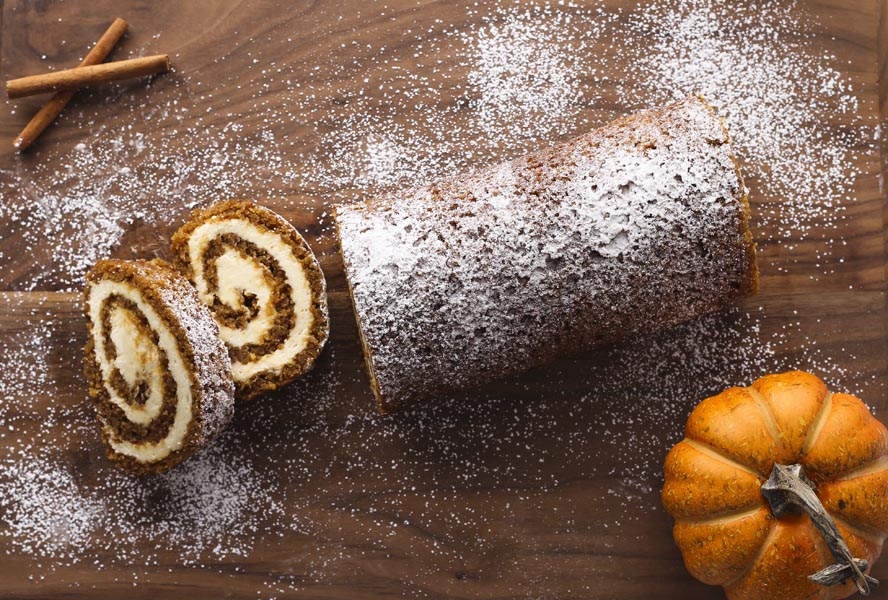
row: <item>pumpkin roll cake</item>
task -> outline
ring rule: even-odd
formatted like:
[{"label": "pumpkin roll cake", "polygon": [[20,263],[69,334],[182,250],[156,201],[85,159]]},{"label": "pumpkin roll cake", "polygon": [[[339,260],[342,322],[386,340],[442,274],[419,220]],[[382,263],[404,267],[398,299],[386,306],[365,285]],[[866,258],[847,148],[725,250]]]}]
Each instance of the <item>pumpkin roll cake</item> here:
[{"label": "pumpkin roll cake", "polygon": [[85,373],[109,457],[121,466],[136,472],[161,472],[177,464],[214,439],[231,420],[234,404],[234,386],[230,376],[230,362],[212,316],[189,284],[175,269],[163,262],[105,260],[97,263],[88,274],[84,293],[85,311],[88,318],[88,340],[85,351]]},{"label": "pumpkin roll cake", "polygon": [[482,384],[625,336],[668,326],[716,309],[757,290],[758,278],[746,193],[724,125],[703,98],[691,97],[670,105],[629,116],[587,134],[518,159],[421,187],[335,208],[334,217],[371,383],[382,411],[450,391]]},{"label": "pumpkin roll cake", "polygon": [[317,260],[305,240],[291,224],[274,212],[247,201],[225,201],[192,213],[191,218],[171,239],[175,265],[194,285],[201,300],[209,307],[219,326],[220,336],[227,346],[232,365],[232,375],[239,398],[251,398],[284,385],[309,370],[321,351],[328,336],[328,315],[325,279]]}]

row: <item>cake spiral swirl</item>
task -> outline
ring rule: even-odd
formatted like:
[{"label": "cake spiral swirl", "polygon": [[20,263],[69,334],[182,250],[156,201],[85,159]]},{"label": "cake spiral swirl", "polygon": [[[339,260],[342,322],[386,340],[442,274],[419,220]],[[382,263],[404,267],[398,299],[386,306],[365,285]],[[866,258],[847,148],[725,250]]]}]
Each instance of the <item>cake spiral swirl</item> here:
[{"label": "cake spiral swirl", "polygon": [[298,377],[310,368],[322,349],[328,334],[328,319],[325,281],[318,262],[305,241],[295,228],[274,212],[246,201],[225,201],[193,213],[190,219],[172,238],[172,250],[176,266],[194,284],[200,298],[210,309],[219,326],[220,336],[227,345],[232,364],[232,374],[239,398],[250,398],[279,387]]},{"label": "cake spiral swirl", "polygon": [[230,362],[217,333],[218,329],[209,311],[202,305],[193,289],[176,270],[161,262],[106,260],[96,264],[88,274],[84,295],[88,326],[85,371],[109,457],[120,465],[137,472],[162,471],[174,466],[214,439],[230,420],[233,413],[234,387],[229,374]]}]

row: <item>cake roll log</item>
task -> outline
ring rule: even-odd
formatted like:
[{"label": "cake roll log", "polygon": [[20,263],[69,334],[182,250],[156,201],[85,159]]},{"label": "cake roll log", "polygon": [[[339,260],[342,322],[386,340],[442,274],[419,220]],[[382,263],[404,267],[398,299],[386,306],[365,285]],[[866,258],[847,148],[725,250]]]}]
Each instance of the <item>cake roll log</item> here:
[{"label": "cake roll log", "polygon": [[578,138],[506,163],[425,186],[335,208],[334,216],[372,388],[382,411],[443,393],[480,384],[630,335],[670,325],[722,307],[737,297],[757,291],[758,280],[746,192],[723,124],[701,97],[690,97],[683,101],[623,118]]},{"label": "cake roll log", "polygon": [[172,250],[176,267],[194,284],[202,301],[210,308],[219,326],[221,337],[228,347],[238,398],[248,399],[286,384],[309,370],[325,344],[328,334],[328,315],[325,280],[317,260],[306,242],[292,225],[274,212],[246,201],[225,201],[192,213],[190,220],[172,237]]},{"label": "cake roll log", "polygon": [[136,472],[160,472],[172,467],[212,441],[232,419],[234,404],[234,386],[230,376],[230,363],[210,311],[202,304],[193,288],[175,269],[163,262],[106,260],[98,262],[87,275],[84,296],[88,327],[88,340],[85,352],[85,373],[109,457],[123,467]]}]

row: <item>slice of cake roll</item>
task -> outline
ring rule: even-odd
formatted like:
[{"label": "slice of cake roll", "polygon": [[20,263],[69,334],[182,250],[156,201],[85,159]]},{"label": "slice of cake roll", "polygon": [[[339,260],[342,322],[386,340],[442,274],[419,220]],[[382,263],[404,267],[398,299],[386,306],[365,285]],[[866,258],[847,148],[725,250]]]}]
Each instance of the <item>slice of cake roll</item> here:
[{"label": "slice of cake roll", "polygon": [[172,237],[172,250],[176,267],[194,284],[201,299],[211,310],[219,326],[221,337],[228,347],[238,397],[246,399],[280,387],[305,373],[312,365],[324,346],[328,335],[328,315],[325,280],[317,260],[306,242],[295,228],[275,212],[246,201],[223,201],[206,209],[193,211],[190,220]]},{"label": "slice of cake roll", "polygon": [[164,262],[106,260],[98,262],[87,275],[84,296],[88,327],[88,340],[85,351],[85,372],[109,457],[123,467],[136,472],[160,472],[174,466],[214,439],[231,420],[234,408],[234,386],[230,376],[230,361],[211,314],[188,282],[174,269]]},{"label": "slice of cake roll", "polygon": [[454,390],[482,384],[625,336],[670,325],[719,308],[758,288],[757,270],[746,195],[724,125],[702,98],[695,97],[630,116],[587,134],[518,159],[415,189],[411,189],[336,208],[334,217],[371,383],[382,411]]}]

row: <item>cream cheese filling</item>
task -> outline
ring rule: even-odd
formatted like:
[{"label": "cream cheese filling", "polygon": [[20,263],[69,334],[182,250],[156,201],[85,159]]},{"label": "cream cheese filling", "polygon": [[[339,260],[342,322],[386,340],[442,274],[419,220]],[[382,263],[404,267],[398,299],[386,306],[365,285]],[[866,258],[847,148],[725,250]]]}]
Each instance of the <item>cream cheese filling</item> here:
[{"label": "cream cheese filling", "polygon": [[[92,285],[89,293],[90,319],[93,325],[92,332],[96,355],[105,387],[113,403],[122,409],[127,418],[136,423],[148,424],[156,417],[162,406],[162,377],[160,361],[160,349],[165,352],[170,373],[176,384],[176,414],[172,425],[164,438],[156,442],[135,443],[119,439],[110,423],[102,423],[109,434],[109,443],[115,451],[147,463],[157,462],[182,446],[192,418],[191,379],[175,337],[151,305],[145,302],[137,289],[119,282],[104,280]],[[119,307],[114,309],[111,316],[111,338],[116,347],[117,355],[113,362],[108,360],[101,328],[101,313],[104,302],[112,295],[119,295],[133,302],[145,316],[151,328],[158,336],[158,349],[139,331],[133,318],[126,310]],[[123,399],[109,383],[114,368],[118,369],[128,384],[132,385],[147,374],[150,387],[149,399],[142,408]]]},{"label": "cream cheese filling", "polygon": [[163,405],[163,377],[160,351],[138,326],[135,318],[129,310],[120,306],[115,306],[110,313],[110,337],[116,349],[116,356],[110,368],[116,368],[129,386],[134,387],[140,380],[148,383],[149,397],[143,406],[131,403],[119,397],[115,392],[112,399],[124,412],[129,421],[144,425],[150,424],[158,415]]},{"label": "cream cheese filling", "polygon": [[238,347],[261,339],[270,328],[274,320],[275,309],[271,301],[272,289],[268,284],[262,267],[233,248],[227,248],[216,260],[218,285],[217,294],[219,300],[231,307],[238,307],[243,301],[243,291],[255,295],[259,311],[255,318],[251,319],[244,328],[238,329],[226,327],[220,324],[223,340],[232,347]]},{"label": "cream cheese filling", "polygon": [[[288,243],[277,234],[260,228],[245,219],[213,219],[197,227],[190,237],[188,243],[189,257],[198,293],[206,304],[213,305],[213,294],[209,292],[203,269],[202,257],[211,241],[222,234],[234,234],[268,252],[280,265],[290,286],[296,321],[281,347],[250,362],[232,362],[232,376],[237,381],[245,381],[263,371],[279,371],[306,347],[313,322],[311,289],[303,267]],[[233,249],[227,249],[217,260],[218,299],[233,307],[240,306],[244,292],[255,295],[259,304],[259,313],[244,329],[233,329],[220,324],[220,338],[231,347],[239,347],[249,343],[257,343],[273,323],[275,312],[270,302],[271,293],[262,267]]]}]

